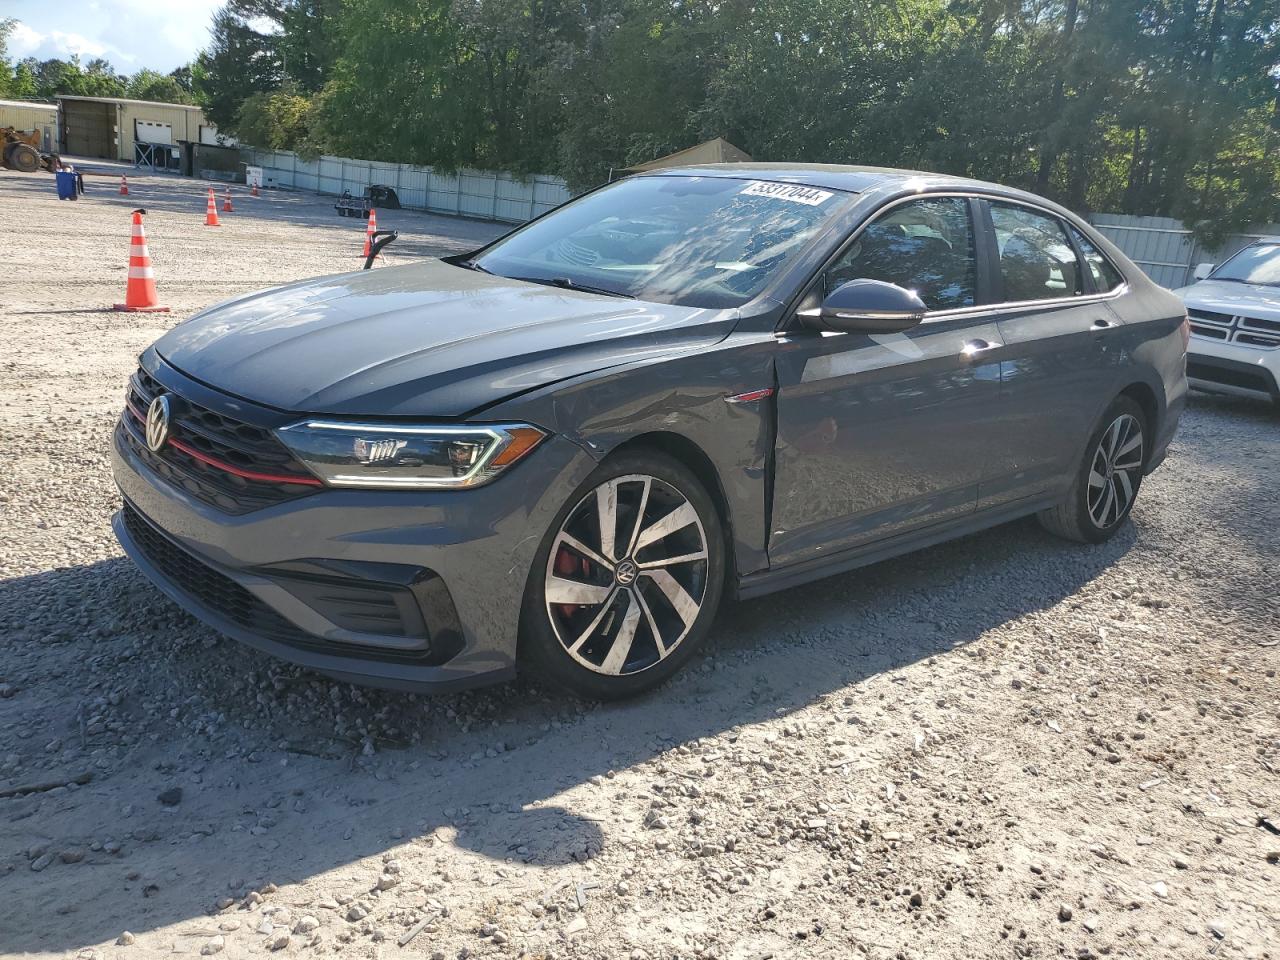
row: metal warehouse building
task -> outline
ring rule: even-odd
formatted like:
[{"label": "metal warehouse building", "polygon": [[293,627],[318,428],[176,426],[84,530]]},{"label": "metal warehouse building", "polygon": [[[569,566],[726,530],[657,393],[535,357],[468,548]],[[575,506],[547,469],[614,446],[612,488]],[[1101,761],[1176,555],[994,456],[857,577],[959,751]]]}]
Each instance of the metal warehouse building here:
[{"label": "metal warehouse building", "polygon": [[21,131],[39,130],[42,135],[41,149],[48,153],[58,151],[58,104],[24,101],[0,100],[0,127],[13,127]]},{"label": "metal warehouse building", "polygon": [[216,144],[216,129],[204,116],[200,107],[196,106],[107,97],[61,96],[62,125],[59,149],[63,154],[152,164],[163,166],[180,142]]}]

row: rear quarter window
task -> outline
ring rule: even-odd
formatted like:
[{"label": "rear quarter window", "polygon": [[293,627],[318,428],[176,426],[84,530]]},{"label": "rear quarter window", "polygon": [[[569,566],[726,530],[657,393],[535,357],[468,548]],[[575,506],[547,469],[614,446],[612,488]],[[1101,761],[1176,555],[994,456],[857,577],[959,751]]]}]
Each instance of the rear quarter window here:
[{"label": "rear quarter window", "polygon": [[1109,292],[1124,284],[1124,278],[1112,264],[1084,234],[1074,227],[1070,227],[1073,238],[1080,250],[1097,292]]}]

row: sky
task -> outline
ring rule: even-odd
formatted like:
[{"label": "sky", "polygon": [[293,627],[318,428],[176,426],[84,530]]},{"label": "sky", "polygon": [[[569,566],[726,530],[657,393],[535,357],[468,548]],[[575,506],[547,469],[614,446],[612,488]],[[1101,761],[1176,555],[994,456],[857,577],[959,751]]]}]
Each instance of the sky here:
[{"label": "sky", "polygon": [[190,61],[208,42],[211,16],[225,0],[72,0],[60,3],[47,0],[0,0],[0,18],[11,17],[19,22],[8,43],[10,60],[28,57],[65,59],[78,52],[84,61],[97,57],[107,59],[119,73],[131,74],[145,67],[166,73]]}]

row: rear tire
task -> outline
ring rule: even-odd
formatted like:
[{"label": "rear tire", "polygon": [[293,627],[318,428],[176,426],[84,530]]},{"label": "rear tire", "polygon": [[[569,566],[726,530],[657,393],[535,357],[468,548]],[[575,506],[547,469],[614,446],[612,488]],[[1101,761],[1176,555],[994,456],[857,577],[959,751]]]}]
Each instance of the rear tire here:
[{"label": "rear tire", "polygon": [[617,700],[641,694],[665,682],[685,664],[705,641],[723,593],[727,547],[719,514],[707,491],[688,467],[664,453],[649,450],[612,456],[593,472],[561,509],[539,547],[527,582],[522,609],[521,659],[546,681],[591,700]]},{"label": "rear tire", "polygon": [[1038,520],[1045,529],[1063,538],[1089,543],[1101,543],[1113,537],[1128,518],[1138,494],[1149,452],[1149,430],[1145,415],[1139,403],[1122,394],[1108,407],[1090,438],[1066,499],[1058,505],[1038,514]]},{"label": "rear tire", "polygon": [[9,166],[19,172],[30,173],[37,171],[40,166],[40,154],[36,149],[25,143],[13,143],[8,148],[6,158]]}]

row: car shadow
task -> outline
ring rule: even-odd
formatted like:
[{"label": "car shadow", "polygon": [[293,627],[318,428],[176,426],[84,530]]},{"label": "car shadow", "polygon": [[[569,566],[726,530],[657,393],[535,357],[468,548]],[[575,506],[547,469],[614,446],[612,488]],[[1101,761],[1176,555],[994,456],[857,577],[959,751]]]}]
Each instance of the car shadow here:
[{"label": "car shadow", "polygon": [[[602,706],[580,704],[523,680],[494,689],[435,698],[363,690],[274,662],[205,631],[158,594],[121,558],[21,577],[0,584],[0,652],[25,670],[24,690],[0,703],[0,727],[75,740],[73,699],[82,693],[66,686],[66,662],[86,661],[108,674],[132,677],[121,707],[135,706],[136,736],[125,745],[87,741],[75,763],[95,775],[88,785],[0,801],[0,886],[6,889],[0,943],[6,953],[72,950],[212,914],[219,898],[239,896],[268,882],[282,886],[323,876],[332,890],[360,896],[378,879],[352,873],[357,860],[450,844],[476,856],[464,859],[474,870],[510,863],[546,870],[548,889],[561,879],[563,866],[591,858],[612,843],[613,774],[709,737],[731,740],[752,725],[794,711],[868,678],[966,645],[1006,622],[1061,602],[1119,560],[1135,542],[1132,524],[1105,546],[1087,548],[1054,540],[1028,520],[769,597],[725,605],[706,653],[659,691],[632,702]],[[331,700],[362,723],[382,717],[382,737],[337,734],[314,714],[296,709],[300,689],[321,705]],[[24,610],[69,625],[53,632],[24,629]],[[177,783],[184,787],[181,803],[165,807],[157,794]],[[193,726],[187,716],[223,715],[225,725]],[[443,877],[443,898],[475,877]],[[32,870],[33,847],[52,855],[44,869]],[[64,864],[58,853],[78,850],[84,859]],[[195,635],[175,649],[176,635]]]}]

